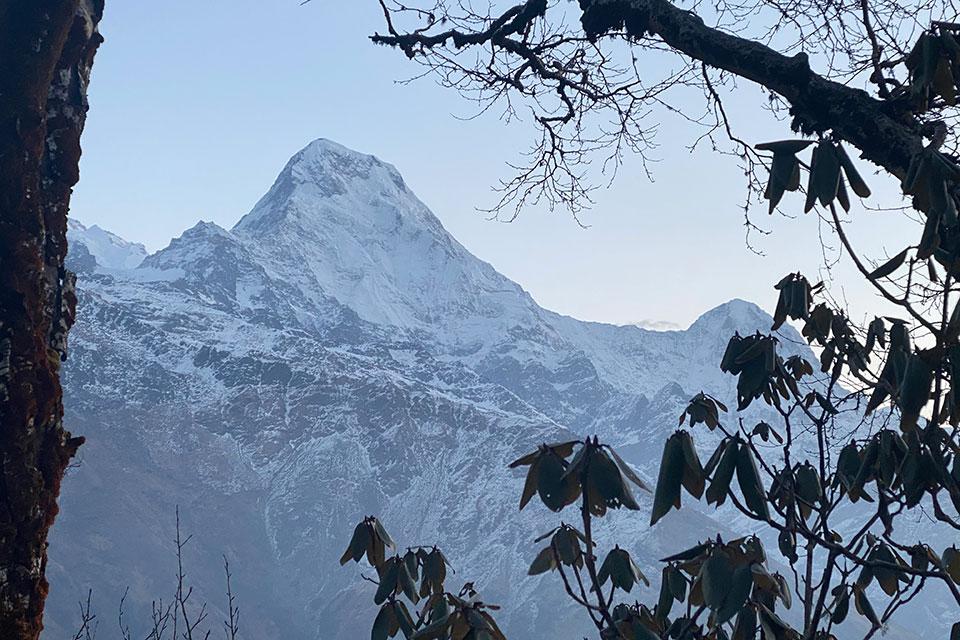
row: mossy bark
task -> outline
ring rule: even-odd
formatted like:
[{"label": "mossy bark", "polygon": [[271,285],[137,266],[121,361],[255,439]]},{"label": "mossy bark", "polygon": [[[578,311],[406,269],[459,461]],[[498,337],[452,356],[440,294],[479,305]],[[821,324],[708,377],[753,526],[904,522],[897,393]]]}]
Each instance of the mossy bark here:
[{"label": "mossy bark", "polygon": [[66,467],[82,441],[64,430],[60,364],[66,356],[66,334],[73,322],[75,304],[74,277],[65,268],[67,215],[72,187],[77,182],[81,135],[87,109],[86,93],[93,57],[101,39],[97,29],[103,8],[102,0],[0,0],[0,151],[0,638],[7,640],[36,640],[42,629],[42,616],[48,585],[45,576],[47,537],[57,513],[57,499]]}]

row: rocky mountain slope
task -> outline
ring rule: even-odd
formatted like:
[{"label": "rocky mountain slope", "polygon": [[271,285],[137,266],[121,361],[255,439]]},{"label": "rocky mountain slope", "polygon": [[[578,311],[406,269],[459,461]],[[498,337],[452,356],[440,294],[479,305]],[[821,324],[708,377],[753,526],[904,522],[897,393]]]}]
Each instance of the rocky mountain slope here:
[{"label": "rocky mountain slope", "polygon": [[[186,531],[195,535],[187,549],[188,573],[216,619],[222,609],[222,553],[231,559],[247,638],[344,640],[366,637],[372,591],[353,568],[336,563],[356,520],[377,513],[400,543],[440,545],[454,562],[457,580],[475,580],[483,599],[504,605],[499,619],[510,638],[583,637],[585,617],[565,603],[556,581],[526,578],[533,538],[560,520],[540,506],[516,514],[522,479],[505,465],[544,440],[595,433],[623,449],[641,474],[653,483],[661,449],[687,399],[702,389],[730,398],[734,382],[716,367],[731,333],[770,329],[771,318],[753,304],[736,300],[707,312],[687,330],[661,332],[583,322],[542,309],[524,290],[462,247],[407,187],[395,167],[322,139],[295,154],[260,203],[231,230],[200,222],[155,255],[94,227],[71,226],[71,267],[79,272],[80,310],[65,374],[68,427],[88,438],[77,467],[69,473],[50,553],[51,600],[47,637],[66,638],[76,619],[76,602],[91,587],[103,620],[109,620],[126,588],[125,618],[133,627],[144,622],[153,599],[169,600],[175,588],[172,546],[175,507],[180,507]],[[671,515],[651,530],[647,514],[615,514],[599,531],[628,541],[647,567],[703,531],[743,531],[748,524],[692,509]],[[806,350],[796,332],[784,330],[786,351]]]}]

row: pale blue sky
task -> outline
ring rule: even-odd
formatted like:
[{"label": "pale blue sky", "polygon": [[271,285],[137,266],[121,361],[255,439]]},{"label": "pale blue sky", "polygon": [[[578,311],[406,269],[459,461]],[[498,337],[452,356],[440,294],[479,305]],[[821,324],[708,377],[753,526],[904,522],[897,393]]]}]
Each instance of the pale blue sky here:
[{"label": "pale blue sky", "polygon": [[[255,204],[290,156],[314,138],[325,137],[395,164],[412,188],[462,244],[528,289],[543,306],[584,319],[623,323],[656,320],[687,326],[701,311],[734,297],[752,300],[771,310],[776,298],[771,285],[787,272],[801,269],[813,275],[822,261],[815,217],[769,219],[762,210],[752,214],[774,234],[754,240],[767,257],[759,257],[745,247],[743,221],[744,179],[735,161],[704,149],[691,154],[685,148],[698,133],[676,117],[663,113],[654,183],[648,182],[636,161],[628,161],[611,189],[597,193],[597,205],[583,217],[590,227],[582,229],[565,213],[528,210],[513,224],[490,221],[475,209],[495,202],[490,188],[532,138],[530,122],[504,124],[493,114],[467,122],[454,116],[472,115],[470,104],[426,78],[408,86],[395,83],[419,71],[400,53],[372,45],[366,38],[382,21],[375,0],[316,0],[302,7],[297,0],[168,0],[164,2],[110,0],[101,29],[106,39],[95,64],[81,172],[71,213],[84,223],[99,225],[156,250],[201,218],[229,228]],[[787,127],[753,106],[756,93],[747,89],[727,104],[743,138],[756,141],[789,137]],[[882,239],[899,240],[907,226],[894,214],[857,212],[851,232],[855,240],[880,250]],[[873,308],[875,298],[847,268],[835,272],[856,312]],[[894,193],[893,185],[872,177],[880,192]],[[886,247],[892,254],[903,248],[896,244]]]}]

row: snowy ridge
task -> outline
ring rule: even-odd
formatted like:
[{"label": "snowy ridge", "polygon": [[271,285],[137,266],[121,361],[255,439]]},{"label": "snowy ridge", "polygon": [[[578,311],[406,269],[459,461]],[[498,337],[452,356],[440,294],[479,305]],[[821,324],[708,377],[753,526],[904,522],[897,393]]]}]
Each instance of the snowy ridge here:
[{"label": "snowy ridge", "polygon": [[[78,244],[71,253],[74,259],[88,255],[100,269],[112,270],[117,269],[121,270],[132,269],[138,266],[147,255],[146,248],[141,244],[129,242],[110,232],[104,230],[97,225],[93,225],[88,228],[75,219],[69,219],[68,224],[68,232],[71,242]],[[93,263],[87,265],[92,267]]]},{"label": "snowy ridge", "polygon": [[536,307],[517,285],[500,275],[491,266],[473,257],[445,231],[437,218],[410,191],[395,168],[371,156],[359,154],[327,140],[315,141],[292,158],[263,199],[232,229],[236,236],[256,245],[284,280],[299,285],[306,294],[320,289],[355,311],[363,320],[411,329],[436,327],[440,320],[465,322],[496,320],[519,307],[532,310]]},{"label": "snowy ridge", "polygon": [[[230,556],[248,638],[355,640],[357,618],[371,614],[371,592],[353,568],[341,569],[336,562],[357,519],[377,513],[399,542],[441,545],[459,570],[453,581],[474,579],[484,599],[504,605],[499,619],[512,640],[581,636],[590,632],[580,612],[567,604],[556,580],[526,578],[525,569],[536,550],[531,540],[560,520],[539,505],[516,514],[522,479],[505,465],[543,441],[595,433],[622,449],[641,474],[653,483],[663,444],[687,399],[702,389],[728,399],[736,382],[716,367],[730,334],[769,330],[771,318],[756,306],[738,299],[710,311],[685,331],[656,331],[583,322],[542,309],[517,285],[465,250],[413,194],[392,165],[321,139],[294,155],[260,203],[231,230],[201,222],[155,254],[137,259],[139,245],[109,240],[116,253],[104,250],[105,232],[72,225],[70,262],[79,275],[80,306],[65,375],[67,418],[71,430],[88,436],[80,465],[65,482],[62,512],[51,545],[49,638],[69,637],[76,601],[91,585],[102,609],[109,612],[129,585],[127,612],[132,622],[144,619],[152,599],[170,594],[170,540],[176,504],[196,542],[189,557],[191,574],[216,619],[222,602],[221,553]],[[631,542],[648,575],[656,575],[656,559],[695,539],[699,530],[742,532],[748,524],[689,508],[648,529],[648,514],[614,514],[599,530]],[[807,352],[795,330],[783,330],[785,350]]]}]

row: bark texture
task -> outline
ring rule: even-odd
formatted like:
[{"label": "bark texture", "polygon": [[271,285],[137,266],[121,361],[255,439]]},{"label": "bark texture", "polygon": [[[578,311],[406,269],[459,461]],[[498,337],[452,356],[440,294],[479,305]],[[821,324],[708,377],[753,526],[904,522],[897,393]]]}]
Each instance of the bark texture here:
[{"label": "bark texture", "polygon": [[0,637],[4,640],[34,640],[39,638],[48,586],[45,576],[47,537],[57,513],[57,498],[66,467],[82,441],[64,430],[60,364],[66,356],[66,336],[75,316],[74,276],[65,269],[67,215],[72,187],[77,182],[81,135],[87,109],[86,91],[95,52],[102,39],[97,30],[103,7],[103,0],[0,0]]}]

